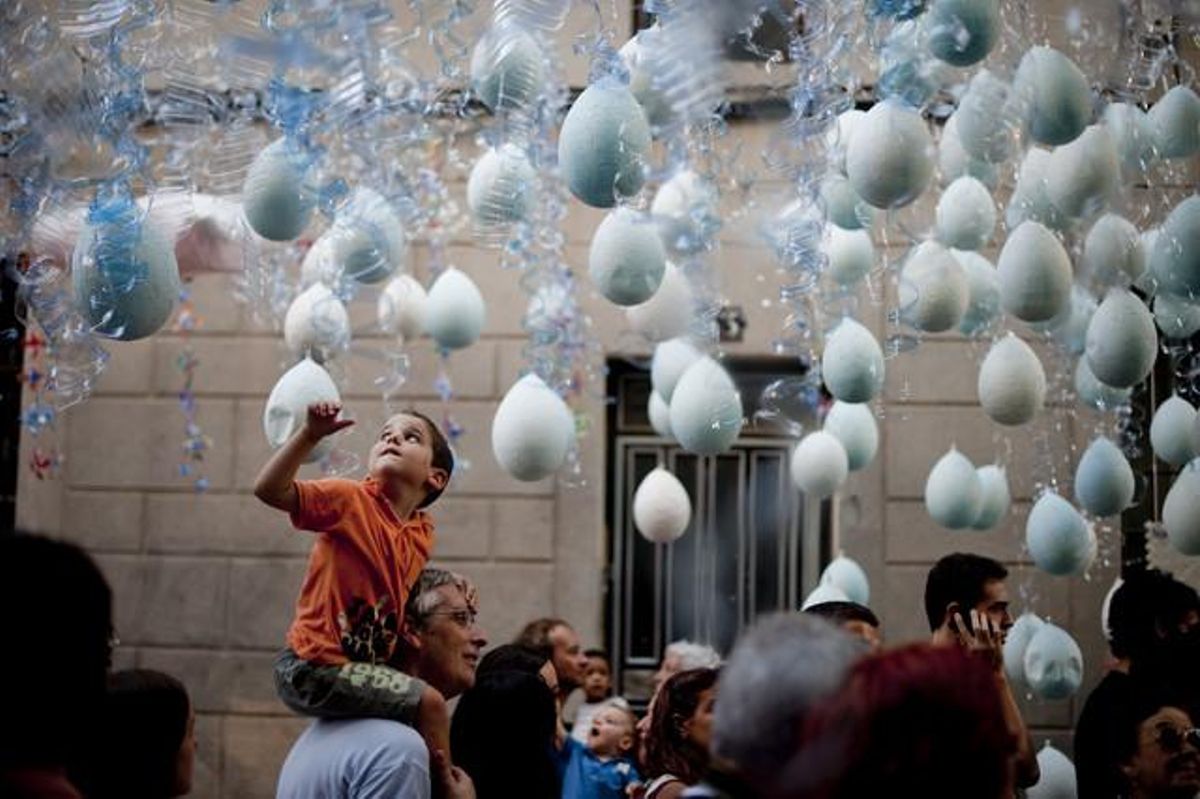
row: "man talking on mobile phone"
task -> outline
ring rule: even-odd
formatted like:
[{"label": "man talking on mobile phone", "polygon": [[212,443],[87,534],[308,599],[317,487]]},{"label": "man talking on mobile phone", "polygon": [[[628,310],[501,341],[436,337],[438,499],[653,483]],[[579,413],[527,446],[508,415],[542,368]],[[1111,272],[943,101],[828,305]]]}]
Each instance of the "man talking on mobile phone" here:
[{"label": "man talking on mobile phone", "polygon": [[1013,765],[1015,785],[1023,789],[1037,783],[1040,775],[1032,742],[1003,669],[1003,642],[1013,624],[1005,581],[1009,574],[1003,565],[991,558],[955,552],[940,559],[929,572],[925,590],[925,606],[934,646],[959,646],[988,660],[993,670],[1007,726],[1017,742]]}]

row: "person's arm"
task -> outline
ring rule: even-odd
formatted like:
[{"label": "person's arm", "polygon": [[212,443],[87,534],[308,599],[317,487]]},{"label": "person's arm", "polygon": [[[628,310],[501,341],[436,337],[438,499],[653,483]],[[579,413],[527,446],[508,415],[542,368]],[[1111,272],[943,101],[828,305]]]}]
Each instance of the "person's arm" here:
[{"label": "person's arm", "polygon": [[416,718],[415,727],[425,740],[430,753],[440,752],[447,764],[452,764],[450,745],[450,716],[446,700],[440,692],[429,685],[425,685],[420,697]]},{"label": "person's arm", "polygon": [[299,497],[295,484],[295,477],[305,459],[323,438],[352,425],[352,420],[337,418],[342,408],[338,402],[322,402],[310,405],[307,410],[306,421],[272,456],[262,468],[257,476],[254,489],[255,496],[269,506],[293,514],[299,510]]},{"label": "person's arm", "polygon": [[1015,786],[1025,788],[1036,784],[1041,777],[1031,737],[1024,722],[1003,668],[1003,648],[1001,631],[987,616],[971,609],[972,629],[968,631],[960,613],[954,613],[953,624],[961,644],[970,651],[979,653],[989,659],[997,685],[1006,727],[1016,742],[1016,751],[1013,756]]}]

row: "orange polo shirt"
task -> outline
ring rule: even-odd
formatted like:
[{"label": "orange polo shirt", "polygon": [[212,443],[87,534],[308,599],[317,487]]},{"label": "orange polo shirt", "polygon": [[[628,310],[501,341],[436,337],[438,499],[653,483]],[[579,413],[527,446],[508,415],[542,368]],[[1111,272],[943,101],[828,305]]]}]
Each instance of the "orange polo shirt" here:
[{"label": "orange polo shirt", "polygon": [[295,482],[300,508],[290,517],[295,528],[318,532],[286,642],[302,659],[334,666],[348,661],[386,663],[395,649],[403,621],[404,607],[410,591],[429,558],[434,543],[434,522],[421,510],[407,520],[399,519],[377,482],[369,478],[363,481],[332,479]]}]

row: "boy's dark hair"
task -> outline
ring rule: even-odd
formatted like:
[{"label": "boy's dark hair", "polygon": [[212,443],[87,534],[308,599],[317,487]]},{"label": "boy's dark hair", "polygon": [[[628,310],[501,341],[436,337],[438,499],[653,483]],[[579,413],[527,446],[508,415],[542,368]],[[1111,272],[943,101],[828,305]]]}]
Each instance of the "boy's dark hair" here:
[{"label": "boy's dark hair", "polygon": [[584,656],[589,659],[595,658],[603,660],[606,664],[609,663],[609,659],[605,650],[594,648],[592,649],[588,649],[584,651]]},{"label": "boy's dark hair", "polygon": [[[409,408],[400,413],[422,419],[429,431],[431,439],[432,460],[431,466],[445,470],[447,477],[447,484],[454,471],[454,456],[447,440],[440,428],[431,418],[416,410]],[[425,508],[437,500],[445,490],[445,487],[429,491],[417,508]]]},{"label": "boy's dark hair", "polygon": [[1200,598],[1194,588],[1175,579],[1168,573],[1155,569],[1149,569],[1128,577],[1113,595],[1109,609],[1109,640],[1113,656],[1120,658],[1128,658],[1134,662],[1146,659],[1161,643],[1160,631],[1166,632],[1178,626],[1189,611],[1200,610]]},{"label": "boy's dark hair", "polygon": [[942,626],[947,608],[952,603],[959,604],[965,619],[969,610],[984,598],[984,586],[989,581],[1006,579],[1008,575],[1007,569],[994,559],[967,553],[953,553],[942,558],[930,570],[925,589],[924,604],[931,632]]},{"label": "boy's dark hair", "polygon": [[824,618],[837,625],[855,621],[867,623],[875,628],[879,628],[879,619],[868,607],[852,601],[830,601],[816,604],[807,608],[802,612]]}]

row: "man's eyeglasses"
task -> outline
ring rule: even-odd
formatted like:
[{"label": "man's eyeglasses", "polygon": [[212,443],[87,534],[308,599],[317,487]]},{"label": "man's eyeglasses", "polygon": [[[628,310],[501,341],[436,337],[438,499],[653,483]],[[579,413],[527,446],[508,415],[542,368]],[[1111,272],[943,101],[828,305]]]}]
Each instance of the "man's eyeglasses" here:
[{"label": "man's eyeglasses", "polygon": [[1195,749],[1200,751],[1200,728],[1182,729],[1171,726],[1163,726],[1158,729],[1156,739],[1161,748],[1168,753],[1177,753],[1181,751],[1185,742],[1190,744]]},{"label": "man's eyeglasses", "polygon": [[438,611],[434,611],[427,614],[428,617],[440,616],[444,616],[449,618],[459,626],[465,629],[469,629],[475,626],[477,618],[477,612],[472,609],[457,609],[459,610]]}]

